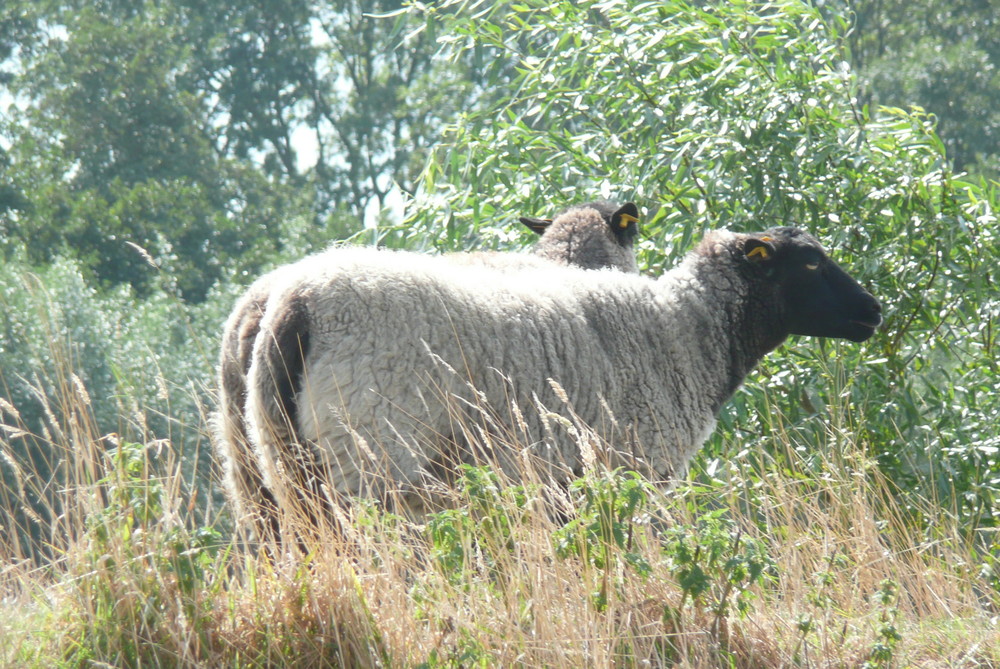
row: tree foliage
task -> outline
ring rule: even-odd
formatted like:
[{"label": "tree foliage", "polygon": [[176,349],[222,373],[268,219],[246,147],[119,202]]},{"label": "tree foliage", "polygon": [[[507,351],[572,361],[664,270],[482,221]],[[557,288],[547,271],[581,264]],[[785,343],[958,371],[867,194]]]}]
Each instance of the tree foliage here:
[{"label": "tree foliage", "polygon": [[293,195],[215,150],[201,97],[183,85],[189,48],[163,8],[139,14],[89,6],[54,9],[45,4],[35,8],[48,33],[26,42],[21,72],[12,87],[18,101],[5,130],[9,137],[12,191],[19,195],[0,220],[5,237],[23,245],[31,262],[47,262],[61,254],[81,259],[94,285],[130,284],[144,296],[152,286],[146,253],[173,273],[184,297],[199,302],[213,285],[249,252],[263,245],[274,251],[281,216],[296,212]]},{"label": "tree foliage", "polygon": [[860,76],[861,98],[864,103],[902,107],[918,106],[935,115],[938,132],[956,169],[973,171],[994,179],[1000,177],[1000,28],[995,5],[987,0],[965,0],[943,3],[932,0],[864,0],[852,4],[854,27],[847,39],[852,63]]},{"label": "tree foliage", "polygon": [[147,295],[151,284],[144,257],[129,244],[137,245],[173,274],[185,299],[200,302],[216,282],[237,275],[256,275],[264,259],[282,251],[289,219],[310,219],[316,240],[344,237],[360,229],[367,209],[383,209],[392,191],[409,192],[442,123],[464,106],[472,90],[469,66],[438,58],[434,26],[415,29],[400,2],[265,2],[252,5],[181,0],[166,2],[15,1],[0,9],[0,57],[14,102],[1,131],[9,148],[0,157],[9,167],[0,183],[0,230],[5,238],[21,241],[33,262],[48,262],[62,252],[84,259],[92,281],[105,286],[126,282]]}]

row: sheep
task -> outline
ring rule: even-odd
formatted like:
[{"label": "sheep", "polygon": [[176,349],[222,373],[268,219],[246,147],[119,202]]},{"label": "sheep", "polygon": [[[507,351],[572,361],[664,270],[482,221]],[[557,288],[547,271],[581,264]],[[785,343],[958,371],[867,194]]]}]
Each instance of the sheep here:
[{"label": "sheep", "polygon": [[570,207],[550,219],[520,217],[519,221],[526,227],[540,236],[530,254],[510,254],[491,251],[446,254],[448,262],[488,265],[511,270],[544,267],[546,261],[587,269],[610,268],[632,273],[639,273],[633,244],[638,234],[639,213],[636,204],[629,202],[620,206],[612,201],[598,201]]},{"label": "sheep", "polygon": [[404,252],[352,249],[303,262],[274,293],[256,339],[248,379],[247,417],[266,486],[287,491],[290,482],[328,497],[387,494],[386,486],[402,492],[404,504],[421,505],[417,492],[450,464],[470,457],[461,426],[485,406],[495,410],[492,420],[509,432],[523,435],[521,453],[508,452],[498,439],[492,457],[516,477],[516,460],[530,455],[544,475],[563,477],[581,472],[583,459],[576,440],[557,438],[545,412],[566,405],[585,425],[604,427],[610,466],[628,466],[667,486],[685,472],[691,458],[715,428],[717,414],[758,362],[793,334],[867,341],[881,323],[881,304],[829,258],[817,240],[802,230],[784,227],[758,233],[712,232],[675,268],[656,279],[619,272],[548,267],[501,275],[494,267],[462,267]]},{"label": "sheep", "polygon": [[634,249],[634,241],[638,233],[637,225],[639,218],[637,207],[632,203],[627,203],[620,207],[613,202],[601,201],[569,208],[554,219],[520,218],[521,223],[542,237],[533,250],[535,255],[564,264],[594,269],[613,267],[627,272],[638,273]]},{"label": "sheep", "polygon": [[[255,519],[250,526],[259,535],[276,532],[276,502],[270,489],[264,485],[247,433],[245,412],[246,376],[251,364],[252,346],[267,307],[272,287],[289,267],[285,266],[265,275],[253,283],[239,299],[224,326],[218,372],[218,408],[214,421],[214,448],[217,460],[221,464],[224,489],[238,519]],[[638,272],[633,246],[636,235],[639,213],[635,204],[598,201],[572,207],[559,214],[553,219],[519,218],[524,225],[540,236],[530,255],[492,252],[450,253],[443,258],[457,264],[481,264],[509,270],[543,267],[550,262],[594,269],[609,267],[628,272]]]}]

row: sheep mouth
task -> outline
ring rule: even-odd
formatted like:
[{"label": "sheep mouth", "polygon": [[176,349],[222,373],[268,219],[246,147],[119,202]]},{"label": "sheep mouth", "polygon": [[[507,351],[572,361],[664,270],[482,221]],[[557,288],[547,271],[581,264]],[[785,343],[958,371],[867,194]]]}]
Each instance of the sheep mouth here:
[{"label": "sheep mouth", "polygon": [[882,324],[883,320],[880,316],[876,316],[875,320],[865,320],[853,319],[849,321],[852,325],[857,325],[874,331]]},{"label": "sheep mouth", "polygon": [[855,331],[852,335],[848,335],[847,338],[856,342],[861,342],[866,340],[873,336],[881,322],[881,317],[877,320],[859,320],[853,319],[849,321],[849,325],[853,327]]}]

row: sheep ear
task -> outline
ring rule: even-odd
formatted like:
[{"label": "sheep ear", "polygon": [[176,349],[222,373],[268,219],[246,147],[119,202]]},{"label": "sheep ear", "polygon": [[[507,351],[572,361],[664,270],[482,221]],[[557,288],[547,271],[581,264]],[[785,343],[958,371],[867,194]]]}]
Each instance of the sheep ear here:
[{"label": "sheep ear", "polygon": [[758,263],[769,260],[774,254],[775,250],[770,237],[757,238],[751,237],[744,242],[743,249],[744,256],[751,262]]},{"label": "sheep ear", "polygon": [[537,234],[542,235],[552,222],[552,219],[540,219],[536,218],[520,217],[519,221],[524,225]]},{"label": "sheep ear", "polygon": [[617,239],[624,245],[631,245],[638,232],[639,213],[636,205],[632,202],[628,202],[612,214],[609,224]]}]

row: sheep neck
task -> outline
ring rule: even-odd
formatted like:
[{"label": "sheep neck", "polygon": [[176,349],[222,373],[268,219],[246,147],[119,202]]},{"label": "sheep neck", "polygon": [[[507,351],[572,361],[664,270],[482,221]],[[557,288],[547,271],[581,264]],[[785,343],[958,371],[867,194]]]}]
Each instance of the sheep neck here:
[{"label": "sheep neck", "polygon": [[715,415],[742,384],[746,377],[767,354],[779,346],[787,337],[774,296],[774,287],[748,277],[739,265],[719,256],[705,257],[695,253],[680,266],[663,276],[665,281],[688,284],[685,290],[671,289],[677,297],[675,312],[668,316],[676,320],[679,314],[688,314],[687,323],[692,326],[691,355],[700,358],[697,367],[702,370],[702,381]]}]

